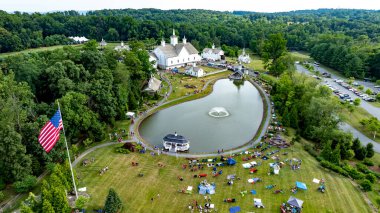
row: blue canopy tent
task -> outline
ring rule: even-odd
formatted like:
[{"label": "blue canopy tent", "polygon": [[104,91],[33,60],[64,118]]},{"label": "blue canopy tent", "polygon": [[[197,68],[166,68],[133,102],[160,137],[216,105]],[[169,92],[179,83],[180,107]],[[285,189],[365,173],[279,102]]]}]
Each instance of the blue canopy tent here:
[{"label": "blue canopy tent", "polygon": [[300,189],[307,190],[307,187],[305,183],[301,182],[296,181],[298,182],[296,182],[296,187]]},{"label": "blue canopy tent", "polygon": [[241,211],[240,206],[233,206],[235,207],[230,207],[229,210],[230,213],[234,213],[239,212]]},{"label": "blue canopy tent", "polygon": [[173,72],[178,73],[179,72],[178,67],[177,69],[176,67],[172,69]]},{"label": "blue canopy tent", "polygon": [[232,158],[228,158],[227,160],[227,164],[230,165],[235,165],[236,164],[236,160]]},{"label": "blue canopy tent", "polygon": [[198,186],[199,192],[199,194],[205,195],[208,194],[215,194],[215,184],[211,184],[203,185],[205,184],[201,184]]}]

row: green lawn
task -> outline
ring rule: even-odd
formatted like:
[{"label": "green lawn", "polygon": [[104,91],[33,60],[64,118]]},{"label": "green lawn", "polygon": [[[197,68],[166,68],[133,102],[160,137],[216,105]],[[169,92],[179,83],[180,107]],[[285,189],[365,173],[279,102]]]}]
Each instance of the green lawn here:
[{"label": "green lawn", "polygon": [[[317,161],[301,148],[301,144],[297,144],[291,149],[281,151],[279,155],[282,160],[294,157],[302,159],[302,170],[293,171],[287,166],[283,168],[278,176],[267,176],[268,164],[274,160],[262,161],[262,165],[258,167],[258,174],[249,174],[248,170],[242,168],[242,156],[234,157],[238,162],[235,166],[227,167],[221,167],[223,174],[218,177],[210,177],[211,169],[206,167],[202,172],[190,172],[189,169],[183,170],[180,165],[187,164],[188,160],[181,158],[171,157],[163,155],[153,157],[149,154],[117,154],[113,152],[114,146],[103,148],[92,153],[87,157],[95,157],[96,161],[92,165],[85,167],[80,166],[76,168],[79,179],[79,187],[87,187],[88,193],[92,196],[87,209],[102,208],[109,188],[114,187],[124,203],[123,212],[187,212],[187,206],[195,200],[204,205],[204,197],[197,193],[197,186],[202,179],[193,178],[193,174],[204,173],[208,174],[207,181],[216,183],[216,194],[211,196],[212,200],[219,212],[227,212],[230,206],[240,206],[243,212],[279,212],[279,205],[293,195],[289,190],[297,181],[305,182],[309,188],[307,191],[300,191],[294,196],[305,201],[303,212],[370,212],[369,208],[364,201],[361,192],[353,186],[350,180],[320,167]],[[322,178],[326,179],[327,192],[323,194],[317,191],[318,184],[311,183],[313,178]],[[227,186],[226,181],[227,174],[236,174],[242,180],[236,180],[233,186]],[[284,194],[274,194],[272,190],[266,190],[265,185],[276,184],[278,189],[283,188]],[[254,209],[253,204],[253,198],[261,198],[266,208],[262,209]],[[176,191],[192,185],[195,189],[193,195],[183,194]],[[253,185],[248,183],[247,178],[260,177],[264,181]],[[246,194],[243,198],[239,192],[253,189],[257,190],[257,195]],[[102,176],[98,175],[98,170],[108,165],[110,170]],[[224,198],[236,198],[237,203],[223,203]],[[132,161],[139,162],[139,166],[135,167],[130,166]],[[178,181],[177,176],[182,176],[184,181]],[[140,172],[144,173],[144,177],[137,177]],[[289,152],[288,156],[281,155],[285,151]],[[165,167],[158,167],[159,162],[163,163]],[[150,201],[153,196],[154,202]],[[261,159],[256,161],[261,162]]]},{"label": "green lawn", "polygon": [[[0,58],[4,58],[5,57],[14,55],[18,54],[29,53],[45,51],[55,50],[56,49],[63,48],[65,46],[69,46],[67,45],[58,45],[56,46],[44,47],[29,49],[21,51],[16,52],[2,53],[0,54]],[[79,45],[70,45],[77,48],[82,46],[82,44],[77,44]]]},{"label": "green lawn", "polygon": [[373,140],[377,141],[375,142],[380,142],[380,137],[378,137],[375,139],[373,139],[373,134],[361,125],[360,122],[363,119],[367,119],[371,117],[372,117],[372,115],[364,109],[361,107],[355,107],[354,111],[352,112],[348,111],[347,109],[343,109],[342,112],[342,116],[343,120],[362,133]]},{"label": "green lawn", "polygon": [[[247,64],[242,64],[246,67],[250,69],[252,69],[256,71],[264,72],[267,70],[264,68],[264,64],[262,60],[259,56],[250,54],[251,59],[251,63]],[[237,58],[226,57],[227,62],[235,64],[237,64]]]},{"label": "green lawn", "polygon": [[301,51],[293,51],[289,53],[291,54],[291,55],[295,60],[296,61],[310,61],[311,59],[310,55],[309,54],[309,53]]},{"label": "green lawn", "polygon": [[[167,76],[172,85],[172,93],[169,97],[168,100],[172,100],[181,97],[186,96],[186,94],[193,94],[196,90],[200,91],[208,80],[213,79],[219,78],[226,77],[230,74],[232,74],[228,71],[226,71],[217,74],[199,78],[184,75],[180,74],[167,74]],[[191,88],[187,88],[183,87],[186,85],[192,85],[197,87],[193,89]]]}]

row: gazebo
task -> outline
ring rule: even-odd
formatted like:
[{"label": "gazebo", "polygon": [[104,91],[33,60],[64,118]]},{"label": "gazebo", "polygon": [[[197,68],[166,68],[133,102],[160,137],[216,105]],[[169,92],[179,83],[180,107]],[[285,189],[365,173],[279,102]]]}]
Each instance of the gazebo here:
[{"label": "gazebo", "polygon": [[296,207],[300,209],[301,209],[304,201],[303,201],[292,196],[291,195],[287,202],[289,205]]}]

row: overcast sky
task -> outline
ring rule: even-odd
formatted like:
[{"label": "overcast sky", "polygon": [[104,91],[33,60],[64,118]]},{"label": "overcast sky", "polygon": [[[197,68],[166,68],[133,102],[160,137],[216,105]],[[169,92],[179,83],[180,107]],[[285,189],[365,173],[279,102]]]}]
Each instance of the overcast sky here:
[{"label": "overcast sky", "polygon": [[44,12],[60,10],[76,10],[81,11],[105,9],[112,9],[135,8],[135,9],[144,8],[175,9],[207,9],[225,11],[240,10],[262,12],[270,12],[287,11],[307,9],[327,8],[372,9],[380,10],[380,0],[0,0],[0,9],[10,12],[16,11],[31,12]]}]

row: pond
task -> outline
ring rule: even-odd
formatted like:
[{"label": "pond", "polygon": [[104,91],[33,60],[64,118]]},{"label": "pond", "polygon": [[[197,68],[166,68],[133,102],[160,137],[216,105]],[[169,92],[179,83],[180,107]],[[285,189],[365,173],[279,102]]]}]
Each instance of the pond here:
[{"label": "pond", "polygon": [[[227,79],[223,79],[215,82],[212,93],[203,98],[177,105],[157,112],[144,120],[140,126],[139,132],[146,142],[154,146],[162,147],[163,137],[170,133],[176,132],[185,137],[190,141],[190,153],[209,152],[215,152],[219,149],[229,150],[243,145],[251,140],[255,135],[260,125],[263,115],[263,101],[257,89],[250,82],[246,81],[238,85]],[[213,116],[219,113],[224,116]]]}]

